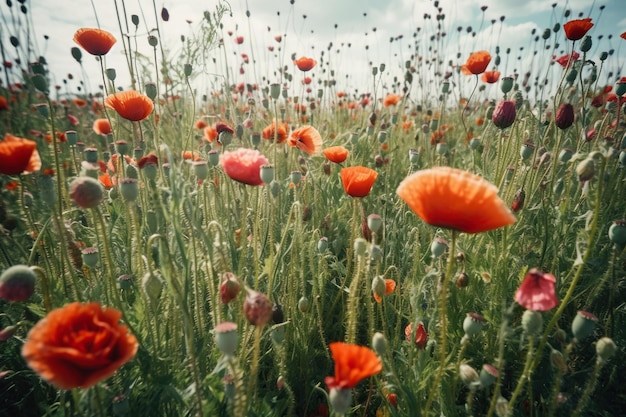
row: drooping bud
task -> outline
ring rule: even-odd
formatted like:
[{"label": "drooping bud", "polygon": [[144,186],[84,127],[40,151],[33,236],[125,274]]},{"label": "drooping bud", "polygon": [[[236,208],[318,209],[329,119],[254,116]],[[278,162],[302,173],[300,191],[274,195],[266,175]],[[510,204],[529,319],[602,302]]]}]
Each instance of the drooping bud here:
[{"label": "drooping bud", "polygon": [[302,313],[306,313],[308,312],[310,307],[310,303],[309,299],[305,296],[302,296],[298,301],[298,308]]},{"label": "drooping bud", "polygon": [[462,382],[468,386],[478,383],[479,379],[479,374],[474,368],[469,365],[465,364],[461,364],[459,367],[459,375]]},{"label": "drooping bud", "polygon": [[372,347],[375,352],[380,356],[383,356],[386,352],[388,346],[388,342],[386,338],[382,333],[378,332],[377,332],[373,335],[372,340]]},{"label": "drooping bud", "polygon": [[583,160],[578,164],[576,168],[576,172],[578,176],[579,181],[583,182],[592,179],[595,173],[595,162],[592,157],[588,157]]},{"label": "drooping bud", "polygon": [[223,279],[221,283],[219,288],[220,296],[222,303],[226,304],[235,299],[240,291],[240,284],[236,276],[231,272],[225,272],[223,275]]},{"label": "drooping bud", "polygon": [[374,294],[381,298],[385,296],[386,290],[386,286],[385,281],[382,276],[378,275],[377,274],[372,281],[371,289]]}]

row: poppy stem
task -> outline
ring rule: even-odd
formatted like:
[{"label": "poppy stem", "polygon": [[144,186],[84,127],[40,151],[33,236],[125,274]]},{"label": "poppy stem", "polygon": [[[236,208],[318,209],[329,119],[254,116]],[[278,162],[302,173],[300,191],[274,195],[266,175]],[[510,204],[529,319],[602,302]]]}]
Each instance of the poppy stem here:
[{"label": "poppy stem", "polygon": [[456,239],[457,231],[452,229],[452,235],[449,249],[449,253],[446,272],[442,280],[442,285],[439,294],[439,329],[440,340],[438,345],[439,349],[439,366],[436,377],[429,394],[426,405],[423,411],[422,415],[428,415],[434,399],[436,391],[441,389],[441,383],[446,365],[447,351],[447,290],[449,278],[452,276],[454,264]]}]

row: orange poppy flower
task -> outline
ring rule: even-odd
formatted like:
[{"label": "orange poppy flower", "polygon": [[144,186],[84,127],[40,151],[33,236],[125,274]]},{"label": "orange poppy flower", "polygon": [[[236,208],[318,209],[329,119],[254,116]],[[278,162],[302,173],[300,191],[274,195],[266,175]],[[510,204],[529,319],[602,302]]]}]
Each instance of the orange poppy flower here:
[{"label": "orange poppy flower", "polygon": [[76,106],[81,108],[86,106],[87,105],[87,101],[83,99],[79,98],[76,98],[72,100],[72,101]]},{"label": "orange poppy flower", "polygon": [[0,96],[0,111],[5,111],[9,110],[9,107],[7,99],[4,96]]},{"label": "orange poppy flower", "polygon": [[52,311],[31,329],[21,352],[28,365],[44,379],[59,389],[88,388],[110,377],[124,364],[134,357],[138,348],[138,342],[134,335],[130,334],[127,327],[119,323],[122,313],[112,308],[104,308],[97,302],[85,304],[75,302]]},{"label": "orange poppy flower", "polygon": [[362,380],[378,373],[382,370],[382,362],[375,352],[367,347],[339,342],[334,342],[329,345],[333,359],[335,363],[334,370],[334,376],[329,376],[324,379],[329,389],[349,389],[353,388]]},{"label": "orange poppy flower", "polygon": [[482,74],[481,79],[484,82],[492,84],[492,83],[496,83],[499,79],[500,75],[499,71],[493,70],[495,71],[486,71]]},{"label": "orange poppy flower", "polygon": [[[388,295],[394,292],[396,287],[396,283],[394,280],[390,279],[385,279],[385,295]],[[382,301],[382,297],[381,297],[375,292],[373,292],[373,296],[376,302],[380,303]]]},{"label": "orange poppy flower", "polygon": [[154,104],[150,98],[134,90],[128,90],[109,95],[105,100],[106,106],[113,109],[124,119],[132,121],[141,121],[148,117],[152,112],[154,108]]},{"label": "orange poppy flower", "polygon": [[488,51],[481,50],[471,54],[461,69],[464,74],[469,75],[477,75],[482,73],[485,71],[491,60],[491,56]]},{"label": "orange poppy flower", "polygon": [[213,142],[217,139],[219,135],[215,126],[215,125],[211,126],[206,126],[204,129],[204,139],[205,139],[209,142]]},{"label": "orange poppy flower", "polygon": [[200,156],[198,152],[192,151],[183,151],[181,155],[183,159],[184,160],[197,161],[201,161],[202,159]]},{"label": "orange poppy flower", "polygon": [[353,197],[364,197],[368,195],[378,175],[378,174],[375,170],[361,166],[355,166],[353,167],[343,168],[340,173],[344,189],[347,194]]},{"label": "orange poppy flower", "polygon": [[564,24],[563,26],[567,39],[574,41],[578,40],[584,37],[586,34],[594,25],[591,21],[591,18],[585,18],[583,19],[578,19],[572,20]]},{"label": "orange poppy flower", "polygon": [[323,150],[322,152],[327,159],[332,162],[339,164],[345,161],[349,154],[349,150],[342,146],[335,146],[333,147],[329,147]]},{"label": "orange poppy flower", "polygon": [[102,56],[107,54],[116,42],[116,38],[110,33],[104,30],[96,28],[80,28],[75,33],[73,40],[86,51],[91,55]]},{"label": "orange poppy flower", "polygon": [[[288,127],[286,123],[279,123],[275,121],[265,128],[262,132],[262,137],[267,140],[274,140],[276,135],[276,143],[283,143],[287,138],[287,133]],[[277,133],[276,130],[276,125],[277,127]]]},{"label": "orange poppy flower", "polygon": [[319,132],[314,127],[307,125],[292,131],[287,143],[291,146],[296,147],[309,155],[317,154],[320,153],[322,146],[322,138]]},{"label": "orange poppy flower", "polygon": [[99,118],[94,121],[93,125],[93,129],[96,134],[105,136],[113,132],[112,131],[111,125],[108,119],[104,118]]},{"label": "orange poppy flower", "polygon": [[314,68],[317,63],[315,59],[304,56],[296,60],[294,60],[294,63],[298,68],[299,69],[304,72],[309,71]]},{"label": "orange poppy flower", "polygon": [[402,96],[394,94],[389,94],[384,98],[383,103],[383,107],[388,107],[392,105],[395,105],[401,100]]},{"label": "orange poppy flower", "polygon": [[624,32],[619,36],[623,39],[626,40],[626,32]]},{"label": "orange poppy flower", "polygon": [[496,187],[484,179],[471,173],[448,167],[437,167],[419,171],[404,179],[397,189],[397,193],[422,220],[431,225],[455,230],[468,233],[475,233],[488,231],[514,223],[516,219],[504,203],[498,196]]},{"label": "orange poppy flower", "polygon": [[199,119],[195,122],[194,127],[199,130],[206,128],[208,125],[208,124],[204,119]]},{"label": "orange poppy flower", "polygon": [[104,172],[106,173],[99,175],[98,179],[104,188],[108,190],[109,189],[113,188],[117,184],[117,180],[115,174],[114,176],[110,176],[109,172]]},{"label": "orange poppy flower", "polygon": [[37,145],[34,141],[14,136],[6,132],[3,142],[0,142],[0,174],[13,175],[26,174],[34,172],[41,168],[41,160],[37,149]]}]

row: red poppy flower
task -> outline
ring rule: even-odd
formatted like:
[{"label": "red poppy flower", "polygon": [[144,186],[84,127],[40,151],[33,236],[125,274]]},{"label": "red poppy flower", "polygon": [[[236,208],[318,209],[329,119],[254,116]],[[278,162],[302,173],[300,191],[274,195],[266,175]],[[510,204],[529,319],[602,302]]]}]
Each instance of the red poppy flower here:
[{"label": "red poppy flower", "polygon": [[555,287],[556,279],[554,275],[548,273],[544,273],[535,268],[527,272],[522,283],[515,293],[515,301],[528,310],[537,311],[548,311],[558,305],[559,301],[556,296],[555,291]]},{"label": "red poppy flower", "polygon": [[573,64],[580,56],[580,54],[575,51],[574,51],[569,55],[564,55],[557,58],[553,58],[555,62],[559,63],[563,68],[570,68]]},{"label": "red poppy flower", "polygon": [[325,382],[330,390],[334,388],[341,389],[349,389],[353,388],[362,380],[378,373],[382,370],[382,362],[375,352],[367,347],[339,342],[334,342],[329,345],[333,359],[335,363],[334,372],[334,376],[329,376],[325,378]]},{"label": "red poppy flower", "polygon": [[235,38],[235,42],[238,44],[242,44],[244,41],[244,37],[242,36],[238,36]]},{"label": "red poppy flower", "polygon": [[124,364],[134,357],[138,348],[137,339],[129,332],[127,327],[119,323],[122,313],[112,308],[104,308],[97,302],[85,304],[76,302],[52,311],[31,329],[22,348],[22,354],[28,365],[44,379],[60,389],[88,388],[110,377]]},{"label": "red poppy flower", "polygon": [[[396,282],[394,280],[390,279],[385,279],[385,295],[387,295],[392,294],[395,290],[396,286]],[[376,302],[380,303],[381,301],[382,303],[382,297],[381,297],[375,292],[373,292],[373,296]]]},{"label": "red poppy flower", "polygon": [[287,124],[283,123],[279,123],[275,120],[274,122],[265,128],[262,132],[262,137],[267,140],[276,140],[277,143],[283,143],[287,138],[287,133],[288,129]]},{"label": "red poppy flower", "polygon": [[317,154],[320,153],[322,146],[322,138],[319,132],[314,127],[307,125],[293,131],[292,132],[287,142],[291,146],[296,147],[309,155]]},{"label": "red poppy flower", "polygon": [[322,152],[327,159],[332,162],[339,164],[345,161],[349,154],[349,150],[342,146],[335,146],[333,147],[329,147],[323,150]]},{"label": "red poppy flower", "polygon": [[424,323],[419,322],[415,332],[414,340],[412,340],[413,328],[413,323],[409,323],[404,329],[406,341],[410,343],[415,343],[420,349],[424,349],[426,346],[428,338],[428,335],[423,324]]},{"label": "red poppy flower", "polygon": [[208,124],[204,119],[199,119],[195,122],[194,127],[199,130],[206,128],[208,125]]},{"label": "red poppy flower", "polygon": [[343,168],[340,173],[344,189],[347,194],[353,197],[364,197],[368,195],[378,175],[378,174],[375,170],[361,166],[355,166],[353,167]]},{"label": "red poppy flower", "polygon": [[492,83],[496,83],[499,79],[500,75],[499,71],[493,70],[495,71],[486,71],[482,74],[481,79],[484,82],[492,84]]},{"label": "red poppy flower", "polygon": [[128,90],[109,95],[105,100],[106,106],[113,109],[124,119],[132,121],[141,121],[148,117],[152,112],[154,108],[154,104],[150,98],[134,90]]},{"label": "red poppy flower", "polygon": [[87,101],[81,98],[76,98],[71,101],[77,106],[77,107],[82,108],[86,106],[87,105]]},{"label": "red poppy flower", "polygon": [[26,174],[34,172],[41,168],[41,160],[37,149],[37,145],[34,141],[14,136],[6,132],[3,142],[0,142],[0,174],[13,175]]},{"label": "red poppy flower", "polygon": [[388,94],[383,100],[383,105],[384,107],[388,107],[394,105],[395,105],[401,100],[402,96],[394,94]]},{"label": "red poppy flower", "polygon": [[226,174],[233,180],[246,184],[255,186],[263,184],[260,174],[261,166],[270,164],[269,162],[259,151],[245,148],[240,148],[231,152],[225,152],[220,155],[220,163]]},{"label": "red poppy flower", "polygon": [[309,71],[314,68],[317,63],[315,59],[304,56],[296,60],[294,60],[294,64],[302,71],[305,72]]},{"label": "red poppy flower", "polygon": [[498,189],[483,178],[470,173],[449,167],[437,167],[416,172],[403,180],[396,192],[422,220],[431,225],[460,231],[468,233],[476,233],[488,231],[514,223],[516,219],[501,199],[497,196]]},{"label": "red poppy flower", "polygon": [[96,28],[81,28],[76,31],[73,40],[75,42],[91,55],[102,56],[107,54],[116,42],[116,38],[110,33],[104,30]]},{"label": "red poppy flower", "polygon": [[624,32],[619,36],[623,39],[626,40],[626,32]]},{"label": "red poppy flower", "polygon": [[9,110],[9,107],[7,99],[4,96],[0,96],[0,111],[5,111]]},{"label": "red poppy flower", "polygon": [[574,41],[581,39],[594,25],[591,21],[591,18],[585,18],[583,19],[578,19],[572,20],[564,24],[563,26],[567,39]]},{"label": "red poppy flower", "polygon": [[183,151],[181,154],[182,159],[186,161],[191,161],[195,162],[197,161],[201,161],[202,159],[199,153],[194,151]]},{"label": "red poppy flower", "polygon": [[491,56],[488,51],[481,50],[471,54],[461,69],[464,74],[469,75],[473,74],[476,75],[483,73],[485,71],[491,60]]},{"label": "red poppy flower", "polygon": [[104,118],[99,118],[94,121],[93,125],[93,129],[95,133],[101,135],[105,135],[105,136],[113,132],[112,131],[111,125],[108,119]]}]

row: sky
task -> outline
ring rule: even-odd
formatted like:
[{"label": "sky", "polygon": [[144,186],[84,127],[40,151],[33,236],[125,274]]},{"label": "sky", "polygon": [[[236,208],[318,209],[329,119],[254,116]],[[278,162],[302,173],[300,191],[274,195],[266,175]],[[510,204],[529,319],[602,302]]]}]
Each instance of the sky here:
[{"label": "sky", "polygon": [[[427,72],[416,74],[415,86],[419,83],[425,88],[439,82],[434,73],[443,73],[464,62],[472,51],[487,50],[494,56],[500,47],[501,62],[497,68],[504,75],[537,71],[553,54],[560,55],[569,47],[561,31],[557,34],[560,46],[553,50],[554,33],[544,48],[543,40],[532,40],[557,23],[582,16],[593,18],[594,28],[589,32],[595,42],[588,57],[597,57],[601,51],[614,50],[612,79],[608,79],[609,68],[603,74],[611,83],[619,75],[626,51],[626,42],[618,36],[626,30],[626,1],[622,0],[526,0],[314,0],[234,0],[222,3],[228,10],[223,17],[212,44],[200,38],[204,11],[215,12],[217,1],[177,0],[129,0],[97,1],[57,0],[32,2],[23,0],[27,13],[19,12],[20,1],[12,0],[13,6],[0,5],[1,21],[0,30],[6,62],[29,56],[29,62],[44,55],[54,82],[70,93],[95,91],[103,84],[100,65],[96,58],[83,51],[82,66],[71,57],[70,49],[76,45],[71,39],[79,27],[99,27],[112,33],[119,41],[105,58],[104,67],[117,69],[116,87],[130,88],[130,78],[122,40],[124,34],[141,57],[137,63],[144,68],[139,84],[156,80],[162,63],[179,68],[190,59],[184,55],[182,38],[198,41],[200,58],[195,61],[192,79],[196,92],[207,93],[219,88],[227,81],[231,84],[246,83],[264,85],[281,81],[280,68],[286,67],[296,80],[304,76],[293,67],[291,57],[310,56],[319,61],[318,66],[307,75],[313,78],[312,91],[323,87],[324,80],[335,80],[337,87],[356,94],[377,88],[389,91],[400,89],[404,75],[404,62],[419,57],[427,63]],[[147,40],[149,34],[155,35],[158,26],[160,43],[156,60]],[[384,64],[387,68],[375,86],[371,68]],[[13,48],[8,40],[11,35],[20,39],[20,48]],[[163,6],[169,11],[169,21],[163,21],[160,17]],[[130,21],[133,14],[139,16],[140,22],[136,29]],[[243,44],[237,44],[233,39],[243,35]],[[117,12],[122,18],[122,30],[118,23]],[[244,63],[242,53],[248,55],[249,63]],[[568,19],[564,17],[565,10],[572,11]]]}]

